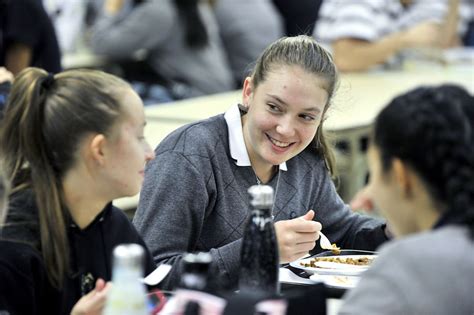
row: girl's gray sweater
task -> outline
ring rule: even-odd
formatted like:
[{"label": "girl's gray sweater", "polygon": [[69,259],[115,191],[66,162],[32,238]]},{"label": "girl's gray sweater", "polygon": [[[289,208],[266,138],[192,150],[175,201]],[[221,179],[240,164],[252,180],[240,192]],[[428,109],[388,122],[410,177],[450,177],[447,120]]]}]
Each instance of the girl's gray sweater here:
[{"label": "girl's gray sweater", "polygon": [[[157,264],[166,263],[175,266],[166,280],[165,287],[172,288],[179,282],[180,268],[179,263],[183,252],[200,251],[209,251],[213,258],[213,266],[220,277],[220,281],[235,285],[238,277],[241,240],[246,221],[250,213],[247,189],[256,183],[256,177],[251,167],[237,166],[230,154],[227,124],[222,114],[211,118],[181,127],[173,132],[160,143],[156,150],[156,158],[148,164],[139,204],[133,222],[149,247]],[[287,162],[288,171],[281,171],[268,183],[276,190],[276,198],[273,210],[275,221],[292,219],[303,215],[310,209],[315,210],[315,220],[322,223],[326,236],[343,248],[374,249],[386,239],[382,222],[353,212],[339,197],[322,158],[315,152],[307,149]]]}]

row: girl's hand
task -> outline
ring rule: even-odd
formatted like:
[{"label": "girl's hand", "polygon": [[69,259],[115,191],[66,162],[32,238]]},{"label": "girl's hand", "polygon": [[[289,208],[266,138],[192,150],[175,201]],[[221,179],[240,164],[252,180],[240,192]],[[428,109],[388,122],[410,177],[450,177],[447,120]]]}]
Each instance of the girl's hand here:
[{"label": "girl's hand", "polygon": [[104,9],[106,13],[113,15],[117,14],[121,10],[124,5],[124,0],[106,0],[104,3]]},{"label": "girl's hand", "polygon": [[99,279],[96,281],[96,285],[94,289],[86,295],[81,298],[74,306],[71,312],[71,315],[101,315],[105,306],[107,295],[112,285],[110,281],[106,283],[103,279]]},{"label": "girl's hand", "polygon": [[314,248],[316,240],[319,238],[319,231],[321,231],[322,226],[319,222],[313,221],[314,215],[314,210],[309,210],[305,215],[291,220],[283,220],[275,223],[275,230],[278,243],[280,258],[280,263],[288,263],[304,256],[308,254],[310,250]]},{"label": "girl's hand", "polygon": [[372,212],[376,209],[375,208],[374,204],[370,196],[369,188],[368,184],[358,192],[356,194],[350,203],[350,207],[355,211],[361,211],[363,210],[368,212]]}]

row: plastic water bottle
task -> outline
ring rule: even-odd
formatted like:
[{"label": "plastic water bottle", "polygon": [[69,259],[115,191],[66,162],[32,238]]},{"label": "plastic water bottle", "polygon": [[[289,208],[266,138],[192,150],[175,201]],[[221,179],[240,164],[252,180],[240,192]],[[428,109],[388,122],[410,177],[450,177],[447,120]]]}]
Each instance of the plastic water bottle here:
[{"label": "plastic water bottle", "polygon": [[144,284],[139,280],[143,277],[144,267],[144,250],[142,246],[137,244],[122,244],[114,248],[113,255],[113,266],[112,281],[113,285],[108,295],[104,313],[106,315],[143,315],[148,314],[147,304],[146,289]]},{"label": "plastic water bottle", "polygon": [[249,188],[248,192],[250,195],[251,215],[245,229],[241,251],[241,266],[239,280],[239,286],[240,290],[257,290],[273,294],[279,294],[279,288],[278,276],[279,268],[279,259],[277,241],[272,217],[273,197],[273,187],[265,185],[256,185]]}]

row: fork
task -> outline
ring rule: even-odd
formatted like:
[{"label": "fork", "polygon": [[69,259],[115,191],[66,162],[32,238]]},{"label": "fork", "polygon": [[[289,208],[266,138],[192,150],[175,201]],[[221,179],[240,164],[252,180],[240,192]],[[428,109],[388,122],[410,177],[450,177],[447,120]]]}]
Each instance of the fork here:
[{"label": "fork", "polygon": [[336,249],[340,249],[336,247],[336,248],[332,246],[332,245],[328,238],[321,232],[319,232],[320,236],[320,245],[322,249],[332,250]]},{"label": "fork", "polygon": [[[334,251],[334,250],[338,251],[340,248],[336,246],[337,247],[333,247],[331,243],[327,237],[321,232],[319,232],[320,236],[320,245],[322,249],[324,249]],[[300,258],[296,259],[299,260],[305,259],[307,258],[312,256],[310,255],[312,254],[308,253],[306,254]]]}]

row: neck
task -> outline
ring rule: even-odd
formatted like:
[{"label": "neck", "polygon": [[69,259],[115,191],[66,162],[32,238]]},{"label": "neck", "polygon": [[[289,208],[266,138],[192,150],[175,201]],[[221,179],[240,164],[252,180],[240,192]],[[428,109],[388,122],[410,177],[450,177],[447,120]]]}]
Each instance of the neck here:
[{"label": "neck", "polygon": [[426,211],[423,215],[418,218],[418,225],[419,231],[426,231],[431,230],[440,219],[441,215],[438,211],[434,210],[432,211]]},{"label": "neck", "polygon": [[62,182],[63,186],[65,202],[67,207],[74,222],[82,229],[88,226],[97,216],[103,209],[108,202],[105,198],[101,198],[97,193],[98,190],[91,178],[79,170],[72,170],[67,173]]},{"label": "neck", "polygon": [[435,204],[431,197],[429,193],[423,186],[419,186],[424,188],[419,190],[417,196],[418,196],[416,204],[414,208],[415,218],[419,232],[431,230],[434,226],[441,218],[441,214],[438,203]]},{"label": "neck", "polygon": [[263,184],[265,184],[269,182],[275,173],[276,169],[278,169],[274,165],[263,167],[258,167],[252,163],[251,162],[255,175],[256,175],[258,180]]},{"label": "neck", "polygon": [[244,141],[248,156],[253,170],[259,181],[263,184],[268,183],[271,179],[275,172],[276,166],[271,164],[266,161],[262,159],[253,151],[249,141],[249,136],[250,138],[249,132],[246,127],[245,129],[247,116],[245,114],[241,119],[242,125],[242,129]]}]

